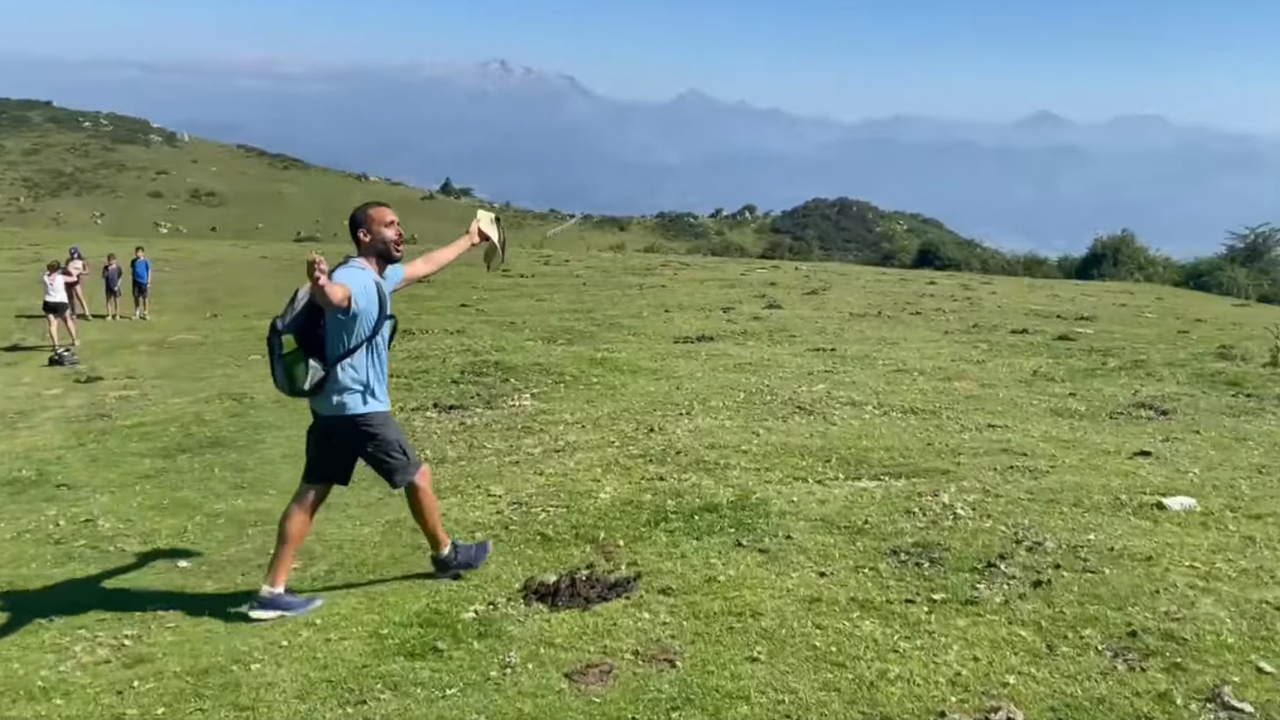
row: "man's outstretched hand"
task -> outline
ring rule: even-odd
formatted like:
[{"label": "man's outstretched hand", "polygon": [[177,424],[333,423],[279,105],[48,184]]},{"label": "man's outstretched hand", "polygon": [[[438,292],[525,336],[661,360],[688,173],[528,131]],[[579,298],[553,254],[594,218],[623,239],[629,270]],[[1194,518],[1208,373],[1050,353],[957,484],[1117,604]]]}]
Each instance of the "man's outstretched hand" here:
[{"label": "man's outstretched hand", "polygon": [[490,239],[480,230],[479,218],[472,220],[465,237],[469,239],[472,246],[480,244]]}]

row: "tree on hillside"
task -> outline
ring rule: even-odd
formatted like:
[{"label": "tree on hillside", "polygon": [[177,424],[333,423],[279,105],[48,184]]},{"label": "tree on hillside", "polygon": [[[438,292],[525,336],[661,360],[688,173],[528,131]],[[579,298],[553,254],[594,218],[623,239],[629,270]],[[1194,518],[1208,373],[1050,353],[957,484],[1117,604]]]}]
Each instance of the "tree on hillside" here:
[{"label": "tree on hillside", "polygon": [[1245,268],[1271,279],[1280,279],[1280,228],[1267,223],[1248,227],[1240,231],[1230,231],[1221,256],[1225,261]]},{"label": "tree on hillside", "polygon": [[818,258],[818,251],[812,242],[806,239],[794,240],[782,235],[774,235],[767,240],[760,254],[760,258],[772,260],[784,260],[809,261]]},{"label": "tree on hillside", "polygon": [[741,207],[730,215],[730,219],[736,220],[751,219],[755,218],[758,214],[758,209],[756,205],[752,203],[746,203]]},{"label": "tree on hillside", "polygon": [[1007,274],[1015,276],[1049,279],[1061,279],[1072,275],[1064,275],[1061,269],[1061,259],[1049,258],[1034,252],[1008,255],[1007,266],[1008,270]]},{"label": "tree on hillside", "polygon": [[1078,278],[1078,270],[1081,259],[1081,255],[1067,254],[1063,254],[1058,256],[1054,262],[1059,278]]},{"label": "tree on hillside", "polygon": [[1075,278],[1083,280],[1098,280],[1144,282],[1170,282],[1176,275],[1176,262],[1152,250],[1142,243],[1131,229],[1125,228],[1117,232],[1095,237],[1090,247],[1077,264]]},{"label": "tree on hillside", "polygon": [[882,220],[876,229],[873,237],[876,245],[876,264],[887,267],[907,267],[911,265],[915,256],[918,256],[917,242],[912,237],[905,223],[901,221],[886,219]]},{"label": "tree on hillside", "polygon": [[711,229],[704,223],[699,215],[689,212],[662,211],[657,213],[653,216],[654,229],[664,238],[678,242],[691,242],[709,240],[712,236]]},{"label": "tree on hillside", "polygon": [[1199,258],[1184,265],[1179,284],[1193,290],[1248,300],[1256,300],[1262,285],[1260,279],[1245,267],[1227,261],[1219,254],[1218,256]]},{"label": "tree on hillside", "polygon": [[711,219],[715,220],[719,220],[725,217],[725,209],[717,207],[707,216]]},{"label": "tree on hillside", "polygon": [[457,194],[457,189],[448,175],[437,189],[437,194],[447,197],[456,198]]},{"label": "tree on hillside", "polygon": [[1221,252],[1211,257],[1196,259],[1183,266],[1179,284],[1191,289],[1248,300],[1258,300],[1271,303],[1280,301],[1280,229],[1267,222],[1238,231],[1229,231]]}]

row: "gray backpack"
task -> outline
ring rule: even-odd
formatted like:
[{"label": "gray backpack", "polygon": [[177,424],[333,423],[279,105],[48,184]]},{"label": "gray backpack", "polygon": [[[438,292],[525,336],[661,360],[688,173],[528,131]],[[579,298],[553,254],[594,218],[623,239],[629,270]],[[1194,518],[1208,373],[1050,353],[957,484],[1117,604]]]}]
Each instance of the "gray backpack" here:
[{"label": "gray backpack", "polygon": [[394,315],[388,313],[388,303],[385,291],[378,282],[379,310],[378,317],[369,335],[336,358],[326,358],[325,347],[326,318],[324,308],[312,298],[309,282],[295,290],[280,313],[271,320],[267,335],[267,354],[273,382],[277,390],[289,397],[302,398],[312,397],[321,392],[333,369],[351,357],[378,336],[387,321],[393,323],[387,346],[394,342],[397,328]]},{"label": "gray backpack", "polygon": [[73,350],[69,348],[62,347],[54,350],[47,360],[48,366],[67,367],[78,365],[80,361]]}]

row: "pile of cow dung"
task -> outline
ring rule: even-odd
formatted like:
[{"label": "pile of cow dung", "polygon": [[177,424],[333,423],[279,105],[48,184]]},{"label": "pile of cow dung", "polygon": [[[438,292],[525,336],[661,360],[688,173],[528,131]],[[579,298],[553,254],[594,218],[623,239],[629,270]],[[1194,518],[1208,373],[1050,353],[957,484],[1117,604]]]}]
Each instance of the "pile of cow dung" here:
[{"label": "pile of cow dung", "polygon": [[583,568],[565,573],[557,577],[529,577],[521,588],[524,601],[529,604],[541,603],[553,610],[584,609],[632,594],[638,590],[640,574],[612,577],[594,569]]}]

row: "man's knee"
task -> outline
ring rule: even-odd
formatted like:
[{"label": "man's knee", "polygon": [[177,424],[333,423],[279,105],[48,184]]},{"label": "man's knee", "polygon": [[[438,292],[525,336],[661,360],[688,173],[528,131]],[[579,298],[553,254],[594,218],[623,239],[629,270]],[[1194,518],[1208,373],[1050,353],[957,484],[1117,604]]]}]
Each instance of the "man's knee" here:
[{"label": "man's knee", "polygon": [[332,489],[332,485],[322,484],[314,484],[303,482],[299,486],[290,502],[290,509],[296,509],[314,513],[326,500]]},{"label": "man's knee", "polygon": [[415,488],[419,488],[428,491],[432,491],[432,477],[430,467],[427,463],[423,462],[419,466],[410,479],[405,488],[407,490]]}]

